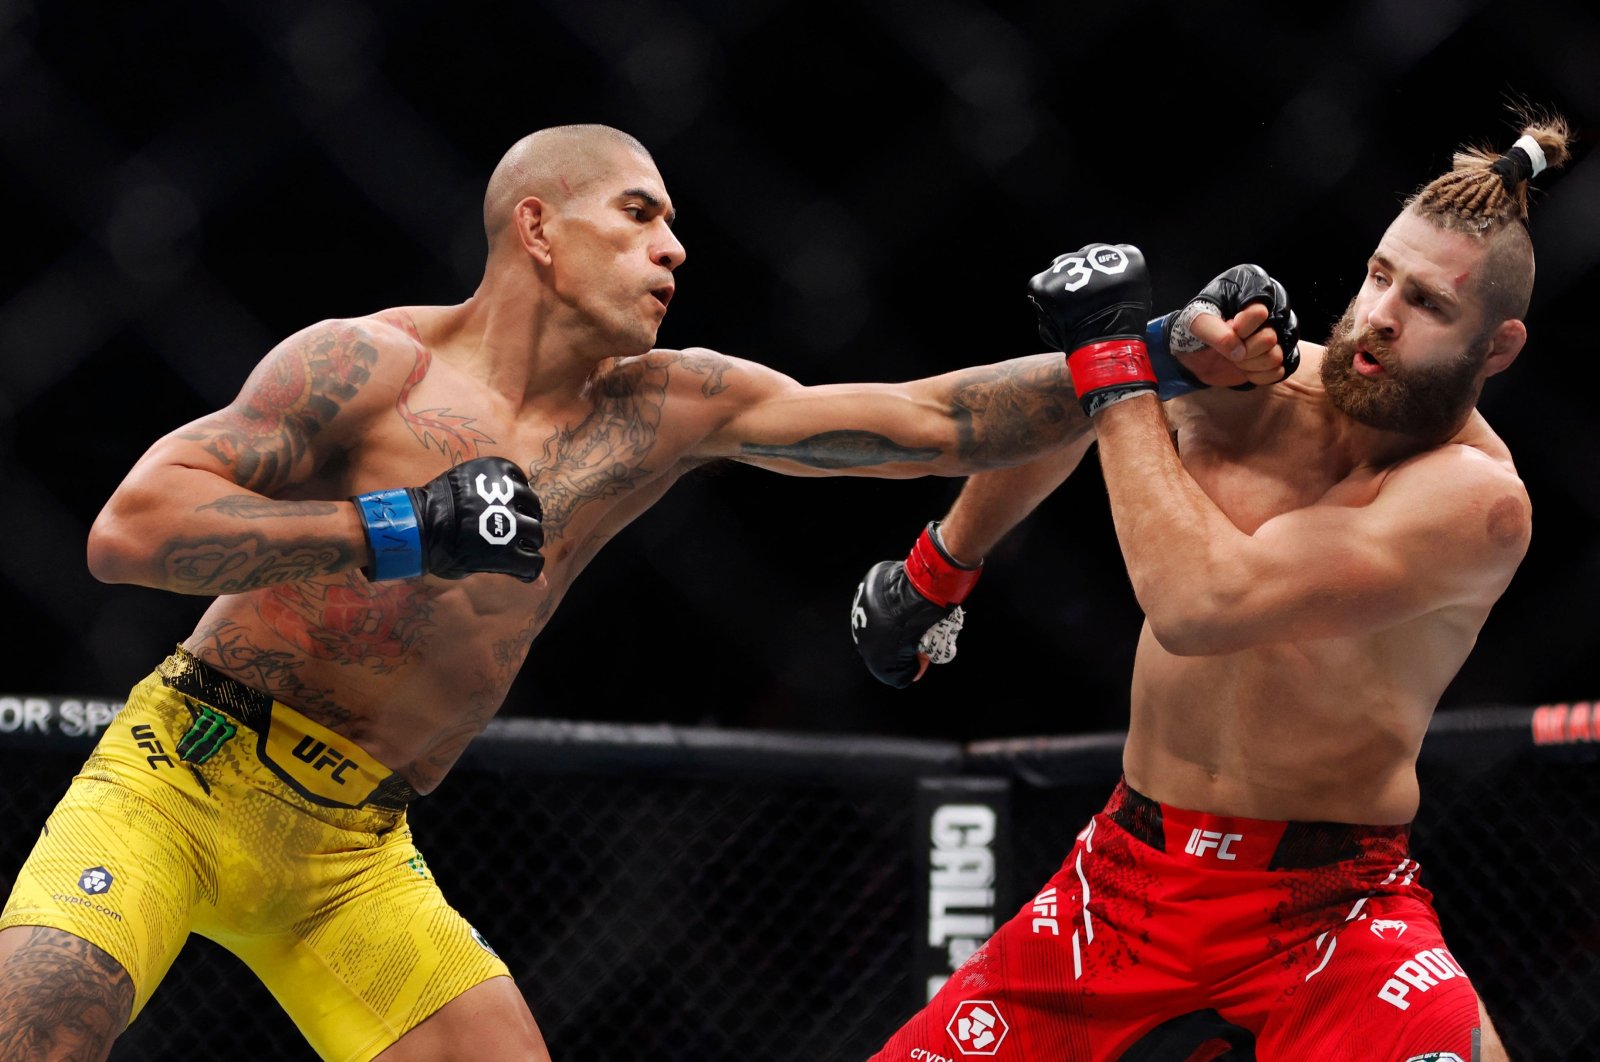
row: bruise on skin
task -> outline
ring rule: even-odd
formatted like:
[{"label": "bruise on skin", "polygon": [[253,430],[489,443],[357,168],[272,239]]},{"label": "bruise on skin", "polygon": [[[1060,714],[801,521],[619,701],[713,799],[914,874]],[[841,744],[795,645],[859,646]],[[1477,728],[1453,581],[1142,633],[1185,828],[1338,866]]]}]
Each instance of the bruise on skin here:
[{"label": "bruise on skin", "polygon": [[1509,546],[1519,544],[1526,534],[1528,522],[1525,506],[1517,497],[1507,495],[1495,502],[1487,513],[1486,528],[1491,541],[1498,546]]},{"label": "bruise on skin", "polygon": [[1456,289],[1460,289],[1470,276],[1470,271],[1465,271],[1453,278],[1453,284]]}]

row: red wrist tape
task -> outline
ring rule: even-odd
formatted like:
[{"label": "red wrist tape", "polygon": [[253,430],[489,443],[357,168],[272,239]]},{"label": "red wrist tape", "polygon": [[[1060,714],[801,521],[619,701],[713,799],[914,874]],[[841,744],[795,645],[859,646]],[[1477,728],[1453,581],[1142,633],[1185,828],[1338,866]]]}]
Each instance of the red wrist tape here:
[{"label": "red wrist tape", "polygon": [[961,603],[975,585],[982,570],[981,565],[970,569],[959,566],[941,550],[932,538],[932,525],[928,526],[917,539],[905,563],[908,578],[917,591],[930,601],[942,607],[949,607]]},{"label": "red wrist tape", "polygon": [[1131,384],[1149,383],[1153,388],[1158,382],[1143,340],[1135,338],[1120,338],[1090,343],[1075,349],[1066,360],[1074,389],[1080,400],[1098,390]]}]

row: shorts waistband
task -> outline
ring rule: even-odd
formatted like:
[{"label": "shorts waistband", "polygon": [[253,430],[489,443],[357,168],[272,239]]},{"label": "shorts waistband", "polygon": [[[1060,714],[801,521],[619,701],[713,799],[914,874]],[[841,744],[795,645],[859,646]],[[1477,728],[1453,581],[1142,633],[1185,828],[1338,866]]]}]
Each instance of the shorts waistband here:
[{"label": "shorts waistband", "polygon": [[[419,795],[403,777],[389,770],[354,743],[296,710],[214,668],[180,646],[155,669],[166,687],[211,707],[259,736],[258,749],[263,761],[288,784],[312,802],[326,806],[355,808],[368,806],[401,811]],[[346,785],[365,792],[358,796],[341,792]]]},{"label": "shorts waistband", "polygon": [[1173,807],[1156,801],[1133,789],[1123,778],[1116,787],[1105,811],[1113,822],[1139,840],[1161,852],[1184,853],[1212,862],[1220,869],[1281,870],[1308,869],[1356,860],[1377,849],[1387,854],[1407,850],[1410,825],[1370,825],[1328,822],[1267,820],[1221,815]]}]

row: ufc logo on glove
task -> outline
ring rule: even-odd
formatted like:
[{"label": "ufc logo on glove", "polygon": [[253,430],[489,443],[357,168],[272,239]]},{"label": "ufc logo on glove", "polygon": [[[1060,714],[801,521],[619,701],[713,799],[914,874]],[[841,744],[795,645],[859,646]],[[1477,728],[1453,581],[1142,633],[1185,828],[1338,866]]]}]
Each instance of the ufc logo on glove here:
[{"label": "ufc logo on glove", "polygon": [[520,465],[501,457],[479,457],[451,468],[421,487],[397,488],[360,494],[353,498],[362,521],[373,561],[360,570],[371,581],[411,578],[425,574],[453,580],[480,573],[506,574],[525,582],[535,582],[543,569],[543,509]]},{"label": "ufc logo on glove", "polygon": [[487,484],[485,474],[480,473],[475,479],[475,489],[480,498],[491,504],[479,516],[479,534],[486,541],[494,545],[503,545],[509,542],[515,534],[516,524],[515,517],[507,505],[514,497],[515,487],[509,476],[502,476],[492,487]]}]

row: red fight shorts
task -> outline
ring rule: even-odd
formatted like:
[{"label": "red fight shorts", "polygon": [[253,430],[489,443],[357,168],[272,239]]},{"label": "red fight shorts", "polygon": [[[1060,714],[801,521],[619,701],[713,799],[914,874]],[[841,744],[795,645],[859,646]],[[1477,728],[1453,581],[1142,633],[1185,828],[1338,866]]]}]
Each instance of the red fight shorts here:
[{"label": "red fight shorts", "polygon": [[1418,883],[1419,865],[1408,854],[1409,827],[1270,821],[1213,815],[1161,805],[1120,783],[1051,881],[959,968],[929,1004],[894,1035],[872,1062],[963,1062],[978,1057],[1013,1062],[1212,1062],[1247,1059],[1334,1062],[1470,1062],[1478,1058],[1478,1004],[1470,980],[1445,945],[1429,892]]}]

